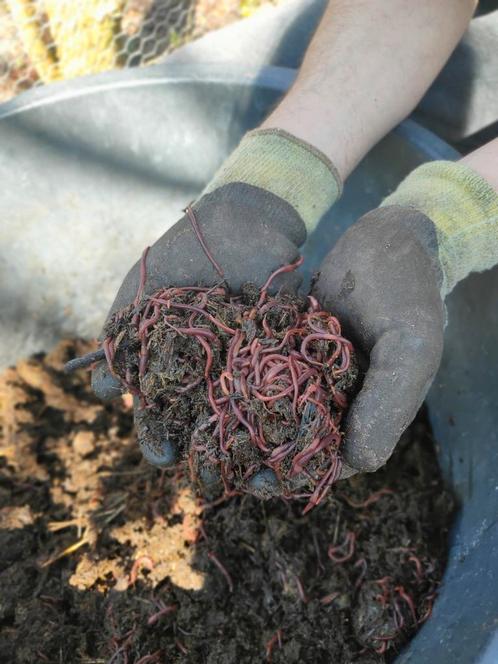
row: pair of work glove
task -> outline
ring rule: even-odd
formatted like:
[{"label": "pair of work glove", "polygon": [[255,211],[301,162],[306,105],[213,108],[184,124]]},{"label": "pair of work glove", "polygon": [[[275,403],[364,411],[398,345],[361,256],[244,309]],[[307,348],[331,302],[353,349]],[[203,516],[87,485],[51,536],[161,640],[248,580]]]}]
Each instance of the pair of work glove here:
[{"label": "pair of work glove", "polygon": [[[324,259],[313,295],[342,322],[344,333],[370,361],[362,388],[351,405],[346,421],[343,456],[346,463],[341,477],[376,470],[387,461],[400,437],[419,409],[437,370],[442,353],[446,294],[471,271],[485,270],[498,262],[498,195],[484,179],[464,165],[451,162],[432,162],[418,167],[381,206],[354,223]],[[342,183],[331,161],[318,150],[282,130],[262,129],[248,133],[193,206],[202,234],[215,259],[223,268],[226,281],[234,292],[247,280],[262,285],[273,270],[295,261],[307,235],[341,194]],[[221,279],[203,250],[186,215],[152,246],[148,254],[146,294],[165,286],[213,285]],[[139,444],[145,458],[158,467],[175,463],[175,443],[162,436],[147,446],[142,442],[146,429],[159,430],[146,411],[135,410]],[[125,277],[110,313],[133,302],[140,280],[138,262]],[[93,371],[93,386],[97,395],[106,400],[120,393],[120,388],[103,363]],[[270,470],[249,480],[256,487],[264,481],[266,492],[278,493],[278,484]],[[274,282],[274,288],[296,289],[299,277],[294,273],[280,275]]]}]

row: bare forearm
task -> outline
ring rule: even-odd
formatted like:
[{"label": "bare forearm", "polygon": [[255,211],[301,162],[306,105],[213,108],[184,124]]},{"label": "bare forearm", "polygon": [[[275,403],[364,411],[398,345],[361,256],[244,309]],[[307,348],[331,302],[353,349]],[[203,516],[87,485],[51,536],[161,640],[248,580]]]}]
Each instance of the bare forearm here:
[{"label": "bare forearm", "polygon": [[464,157],[461,162],[471,168],[485,179],[495,190],[498,194],[498,137]]},{"label": "bare forearm", "polygon": [[467,26],[476,4],[474,0],[356,0],[331,0],[307,53],[295,84],[283,101],[262,126],[282,128],[312,144],[330,157],[344,180],[361,159],[379,139],[411,112],[445,63]]}]

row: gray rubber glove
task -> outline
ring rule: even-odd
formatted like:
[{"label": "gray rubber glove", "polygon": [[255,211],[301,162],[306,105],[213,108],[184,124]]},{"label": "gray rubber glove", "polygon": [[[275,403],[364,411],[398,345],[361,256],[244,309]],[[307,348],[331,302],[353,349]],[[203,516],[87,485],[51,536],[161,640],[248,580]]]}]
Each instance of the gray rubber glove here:
[{"label": "gray rubber glove", "polygon": [[344,456],[347,463],[358,471],[373,471],[386,462],[404,430],[414,417],[424,398],[438,367],[442,351],[445,314],[443,300],[456,284],[471,272],[486,270],[498,263],[498,194],[486,180],[462,162],[437,161],[424,164],[413,171],[383,203],[381,208],[366,215],[350,228],[325,259],[316,288],[317,297],[341,319],[346,334],[371,361],[363,387],[353,403],[346,422],[344,446]]},{"label": "gray rubber glove", "polygon": [[344,333],[369,360],[369,367],[361,390],[353,402],[346,421],[343,454],[348,465],[360,472],[375,471],[387,461],[404,430],[413,419],[423,400],[439,365],[442,351],[445,311],[441,294],[442,272],[437,259],[437,239],[434,225],[424,214],[412,209],[393,206],[378,209],[365,215],[344,234],[323,262],[314,293],[324,307],[332,311],[341,321]]},{"label": "gray rubber glove", "polygon": [[[250,132],[227,161],[193,208],[201,233],[210,252],[223,271],[225,281],[233,292],[237,292],[242,284],[249,281],[261,286],[277,267],[296,261],[298,248],[306,239],[306,229],[312,228],[339,193],[340,187],[334,168],[324,155],[286,133],[273,130]],[[165,286],[214,285],[222,279],[206,255],[186,214],[152,246],[147,257],[147,276],[145,295]],[[135,421],[143,455],[150,462],[159,466],[171,465],[175,460],[175,442],[165,439],[161,421],[154,421],[152,412],[135,407]],[[109,315],[134,301],[140,281],[140,265],[137,261],[126,277],[111,308]],[[120,387],[103,362],[93,371],[92,382],[95,393],[104,400],[120,395]],[[299,278],[297,272],[276,277],[273,287],[296,290]],[[146,445],[141,442],[145,432],[153,432],[154,444]]]}]

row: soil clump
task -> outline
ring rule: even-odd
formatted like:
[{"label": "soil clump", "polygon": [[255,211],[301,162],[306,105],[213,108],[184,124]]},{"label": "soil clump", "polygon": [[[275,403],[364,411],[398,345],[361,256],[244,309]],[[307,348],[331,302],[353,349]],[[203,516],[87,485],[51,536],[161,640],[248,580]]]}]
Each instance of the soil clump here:
[{"label": "soil clump", "polygon": [[105,325],[103,347],[110,370],[119,377],[125,390],[133,394],[141,406],[137,413],[137,427],[140,444],[159,459],[164,442],[173,443],[178,460],[188,461],[192,482],[201,476],[220,476],[225,497],[257,489],[247,483],[256,472],[270,468],[275,473],[279,487],[278,493],[288,498],[308,496],[305,512],[321,502],[341,473],[341,421],[357,384],[358,369],[352,343],[342,335],[340,323],[331,313],[322,310],[316,299],[278,293],[270,297],[268,291],[273,280],[278,274],[296,269],[297,263],[278,269],[260,289],[252,284],[243,285],[241,295],[234,296],[222,285],[211,288],[191,287],[164,288],[150,295],[142,296],[146,272],[144,255],[142,267],[143,280],[133,304],[115,313]]}]

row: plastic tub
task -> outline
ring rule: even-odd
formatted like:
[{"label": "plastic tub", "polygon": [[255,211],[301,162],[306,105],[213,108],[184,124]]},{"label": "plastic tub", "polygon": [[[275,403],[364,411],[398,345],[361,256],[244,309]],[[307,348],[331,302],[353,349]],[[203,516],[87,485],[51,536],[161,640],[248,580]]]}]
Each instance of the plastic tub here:
[{"label": "plastic tub", "polygon": [[[246,130],[257,125],[293,81],[294,71],[282,68],[244,69],[238,67],[165,64],[137,71],[130,70],[58,84],[26,93],[0,107],[0,208],[1,230],[0,263],[0,366],[10,364],[31,352],[47,349],[63,336],[96,336],[123,275],[143,249],[179,217],[186,202],[193,199]],[[498,381],[495,376],[498,363],[498,269],[466,279],[448,299],[449,318],[443,362],[427,401],[439,449],[440,464],[462,503],[452,534],[449,564],[432,617],[396,661],[474,664],[498,663]],[[304,250],[310,274],[346,227],[381,200],[414,166],[431,159],[454,159],[459,155],[433,134],[408,119],[372,150],[348,181],[343,197],[309,239]]]}]

